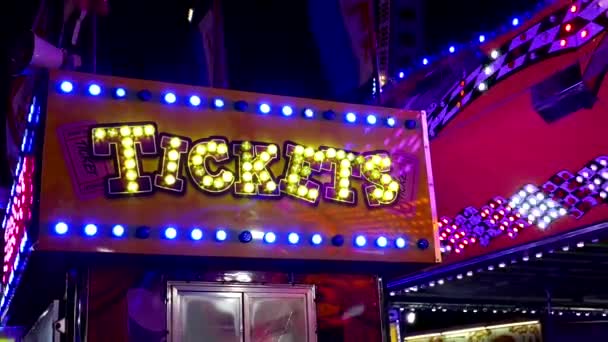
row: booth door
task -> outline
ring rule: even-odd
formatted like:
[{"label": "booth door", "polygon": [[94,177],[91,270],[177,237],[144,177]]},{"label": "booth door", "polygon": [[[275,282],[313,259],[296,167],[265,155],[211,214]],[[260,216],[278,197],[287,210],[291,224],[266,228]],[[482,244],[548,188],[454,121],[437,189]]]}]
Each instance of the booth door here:
[{"label": "booth door", "polygon": [[314,300],[314,291],[312,286],[269,285],[220,285],[204,283],[169,283],[168,319],[169,341],[191,342],[208,341],[235,342],[316,342],[316,322]]}]

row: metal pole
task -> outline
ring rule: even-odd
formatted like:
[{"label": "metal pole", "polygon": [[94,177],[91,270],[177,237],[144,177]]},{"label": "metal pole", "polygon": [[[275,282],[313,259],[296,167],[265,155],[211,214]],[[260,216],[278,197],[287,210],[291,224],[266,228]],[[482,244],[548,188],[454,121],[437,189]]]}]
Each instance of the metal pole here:
[{"label": "metal pole", "polygon": [[378,277],[377,283],[378,293],[378,306],[380,318],[381,337],[381,341],[388,342],[388,338],[389,334],[387,334],[387,329],[389,329],[389,324],[387,324],[388,319],[388,315],[384,293],[384,286],[382,278]]}]

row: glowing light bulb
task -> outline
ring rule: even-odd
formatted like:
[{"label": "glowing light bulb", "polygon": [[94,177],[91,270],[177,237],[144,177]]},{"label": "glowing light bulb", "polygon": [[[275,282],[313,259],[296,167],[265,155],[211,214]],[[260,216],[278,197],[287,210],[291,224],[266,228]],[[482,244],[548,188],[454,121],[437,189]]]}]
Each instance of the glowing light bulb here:
[{"label": "glowing light bulb", "polygon": [[97,234],[98,229],[96,225],[92,224],[87,224],[84,229],[85,234],[88,236],[93,236],[96,234]]},{"label": "glowing light bulb", "polygon": [[179,152],[175,150],[170,150],[168,153],[168,159],[174,161],[178,160],[179,158]]},{"label": "glowing light bulb", "polygon": [[222,180],[227,183],[231,182],[234,178],[232,172],[228,172],[226,171],[222,173]]},{"label": "glowing light bulb", "polygon": [[123,88],[116,88],[114,93],[115,97],[120,98],[122,98],[126,96],[126,90]]},{"label": "glowing light bulb", "polygon": [[490,57],[493,59],[497,59],[499,55],[499,54],[498,50],[492,50],[490,54]]},{"label": "glowing light bulb", "polygon": [[428,58],[423,58],[422,62],[424,66],[425,65],[428,65],[429,63],[429,62]]},{"label": "glowing light bulb", "polygon": [[362,235],[358,235],[357,237],[356,235],[355,242],[356,246],[361,247],[365,246],[367,242],[366,238]]},{"label": "glowing light bulb", "polygon": [[264,241],[269,244],[276,242],[276,234],[275,234],[272,232],[268,232],[264,234]]},{"label": "glowing light bulb", "polygon": [[355,114],[351,112],[350,112],[346,114],[346,121],[350,123],[352,123],[356,122],[356,114]]},{"label": "glowing light bulb", "polygon": [[105,138],[106,134],[106,133],[105,129],[95,129],[95,133],[94,134],[96,139],[101,139]]},{"label": "glowing light bulb", "polygon": [[97,96],[101,94],[101,88],[99,85],[95,84],[91,84],[88,89],[89,94],[93,96]]},{"label": "glowing light bulb", "polygon": [[400,237],[396,239],[395,242],[396,247],[402,249],[400,248],[405,248],[406,244],[406,240],[403,238]]},{"label": "glowing light bulb", "polygon": [[246,183],[243,188],[244,191],[248,193],[250,193],[254,192],[255,188],[253,183]]},{"label": "glowing light bulb", "polygon": [[144,128],[144,133],[147,135],[153,135],[155,132],[155,127],[152,125],[146,125]]},{"label": "glowing light bulb", "polygon": [[178,148],[181,144],[181,140],[178,138],[177,137],[173,137],[172,139],[171,137],[170,143],[171,147],[176,148]]},{"label": "glowing light bulb", "polygon": [[386,119],[386,122],[389,127],[394,127],[396,123],[396,120],[392,117],[390,117]]},{"label": "glowing light bulb", "polygon": [[216,240],[221,241],[225,241],[227,238],[227,232],[224,230],[223,229],[219,229],[216,233],[215,236]]},{"label": "glowing light bulb", "polygon": [[166,175],[164,179],[165,184],[170,185],[171,185],[175,184],[176,180],[176,178],[172,175]]},{"label": "glowing light bulb", "polygon": [[367,123],[371,125],[372,125],[376,124],[377,120],[376,116],[372,114],[369,114],[366,119]]},{"label": "glowing light bulb", "polygon": [[266,114],[270,113],[271,109],[271,108],[268,104],[264,103],[261,103],[259,107],[259,111],[264,114]]},{"label": "glowing light bulb", "polygon": [[321,244],[323,240],[322,236],[321,235],[317,233],[318,234],[314,234],[311,239],[312,244],[317,245]]},{"label": "glowing light bulb", "polygon": [[343,199],[348,198],[350,194],[350,191],[348,189],[344,189],[344,188],[339,190],[338,196]]},{"label": "glowing light bulb", "polygon": [[282,109],[282,114],[285,116],[291,116],[293,114],[293,110],[292,107],[288,106],[283,106]]},{"label": "glowing light bulb", "polygon": [[520,22],[518,18],[513,18],[512,21],[512,26],[518,26]]},{"label": "glowing light bulb", "polygon": [[291,244],[297,244],[299,242],[300,238],[298,234],[293,232],[288,234],[288,242]]},{"label": "glowing light bulb", "polygon": [[201,155],[194,155],[192,158],[192,164],[196,166],[202,165],[203,161],[203,159]]},{"label": "glowing light bulb", "polygon": [[485,35],[480,35],[479,38],[479,42],[481,43],[485,42]]},{"label": "glowing light bulb", "polygon": [[63,222],[60,222],[55,225],[54,229],[56,234],[62,235],[66,234],[68,231],[68,226],[67,224]]},{"label": "glowing light bulb", "polygon": [[207,175],[205,176],[204,176],[202,180],[202,184],[206,187],[208,187],[212,185],[213,183],[213,177]]},{"label": "glowing light bulb", "polygon": [[121,225],[115,225],[112,229],[112,235],[116,237],[121,237],[123,236],[125,232],[125,228]]},{"label": "glowing light bulb", "polygon": [[61,91],[65,93],[68,93],[72,92],[74,88],[72,83],[68,81],[63,81],[62,83],[61,81],[60,87]]},{"label": "glowing light bulb", "polygon": [[297,190],[297,194],[302,197],[306,196],[308,192],[308,188],[307,190],[306,186],[300,185]]},{"label": "glowing light bulb", "polygon": [[130,135],[131,134],[131,130],[129,126],[122,126],[119,131],[121,136],[126,137]]},{"label": "glowing light bulb", "polygon": [[137,176],[137,172],[133,170],[128,170],[126,174],[126,178],[130,181],[132,181],[136,180]]},{"label": "glowing light bulb", "polygon": [[189,98],[189,101],[190,105],[195,106],[199,106],[201,104],[201,100],[199,96],[193,95]]},{"label": "glowing light bulb", "polygon": [[223,108],[225,104],[223,100],[218,98],[214,99],[213,103],[215,108]]},{"label": "glowing light bulb", "polygon": [[139,188],[139,186],[137,182],[129,182],[127,185],[127,190],[130,192],[137,192]]},{"label": "glowing light bulb", "polygon": [[305,109],[303,113],[306,118],[313,118],[314,116],[314,111],[312,109],[306,108],[308,109]]},{"label": "glowing light bulb", "polygon": [[223,187],[225,183],[222,178],[215,178],[217,179],[213,180],[213,184],[215,188],[219,189]]},{"label": "glowing light bulb", "polygon": [[221,143],[217,145],[217,153],[220,154],[224,154],[228,151],[228,147],[225,143]]},{"label": "glowing light bulb", "polygon": [[164,234],[165,238],[170,239],[175,239],[177,236],[177,231],[176,229],[172,227],[169,227],[165,229]]},{"label": "glowing light bulb", "polygon": [[164,101],[169,104],[172,104],[176,102],[176,95],[170,92],[168,93],[166,93],[164,97]]},{"label": "glowing light bulb", "polygon": [[192,228],[190,235],[191,239],[197,241],[202,239],[203,235],[203,234],[202,230],[198,228],[194,228],[193,230]]},{"label": "glowing light bulb", "polygon": [[388,239],[386,237],[382,236],[381,236],[377,238],[376,243],[377,246],[383,248],[387,246],[388,244]]}]

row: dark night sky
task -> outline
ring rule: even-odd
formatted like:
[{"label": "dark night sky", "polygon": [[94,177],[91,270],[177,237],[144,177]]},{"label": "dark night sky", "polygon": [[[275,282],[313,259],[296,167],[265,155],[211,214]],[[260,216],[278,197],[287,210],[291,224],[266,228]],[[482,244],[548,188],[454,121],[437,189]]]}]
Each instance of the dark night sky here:
[{"label": "dark night sky", "polygon": [[[307,26],[306,0],[255,0],[245,1],[227,0],[225,4],[225,32],[231,87],[237,89],[316,98],[330,97],[317,55],[317,47]],[[191,43],[197,40],[194,30],[185,19],[188,8],[192,6],[193,0],[162,1],[158,0],[110,0],[112,16],[100,21],[100,43],[99,72],[138,78],[155,79],[182,83],[201,84],[202,78],[196,55],[202,52]],[[491,33],[501,26],[508,27],[512,17],[533,10],[537,2],[529,0],[427,0],[425,18],[425,53],[433,55],[446,50],[451,43],[463,43],[476,39],[478,32]],[[350,100],[349,95],[338,100]]]},{"label": "dark night sky", "polygon": [[430,53],[447,49],[450,44],[463,43],[477,39],[478,33],[490,34],[500,28],[509,29],[512,18],[517,16],[521,20],[526,12],[533,13],[536,4],[545,2],[540,0],[426,0],[427,7],[425,31],[427,48]]}]

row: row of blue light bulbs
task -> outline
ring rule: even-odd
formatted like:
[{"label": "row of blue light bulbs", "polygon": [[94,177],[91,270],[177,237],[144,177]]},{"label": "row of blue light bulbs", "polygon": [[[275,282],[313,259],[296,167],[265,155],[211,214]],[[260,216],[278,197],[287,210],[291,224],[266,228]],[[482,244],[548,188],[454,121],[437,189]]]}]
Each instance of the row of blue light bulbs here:
[{"label": "row of blue light bulbs", "polygon": [[[520,19],[516,17],[511,20],[511,26],[516,27],[520,25]],[[486,40],[486,36],[483,34],[479,34],[478,39],[479,43],[484,43]],[[456,46],[454,45],[450,45],[448,49],[448,53],[452,54],[456,52]],[[428,57],[424,57],[422,60],[422,65],[428,65],[430,61]],[[404,78],[406,73],[402,71],[398,74],[399,78]]]},{"label": "row of blue light bulbs", "polygon": [[[168,227],[163,230],[163,237],[169,240],[173,240],[177,238],[178,232],[176,228],[172,227]],[[88,224],[84,226],[83,232],[87,236],[92,237],[98,234],[99,230],[95,224]],[[126,232],[126,228],[119,224],[112,227],[111,232],[114,237],[120,238],[125,236]],[[68,233],[69,229],[68,225],[64,222],[60,222],[55,225],[54,230],[57,235],[64,235]],[[215,240],[219,242],[227,241],[228,236],[228,232],[220,228],[215,231]],[[189,235],[192,240],[197,241],[203,239],[203,231],[199,228],[192,228]],[[363,235],[356,235],[353,241],[356,247],[364,247],[368,244],[367,237]],[[268,244],[274,244],[277,240],[277,235],[272,232],[265,232],[263,236],[263,241]],[[389,244],[389,238],[382,236],[375,238],[375,246],[382,248],[386,248]],[[288,243],[294,245],[300,243],[301,239],[300,234],[292,232],[287,235]],[[311,245],[321,245],[324,240],[323,235],[316,233],[311,236],[310,241]],[[400,249],[405,248],[407,243],[404,238],[399,237],[394,240],[394,246]]]},{"label": "row of blue light bulbs", "polygon": [[[62,81],[58,88],[64,93],[68,94],[73,92],[75,88],[72,82],[68,81]],[[99,96],[102,92],[101,86],[97,84],[90,84],[87,90],[89,95],[94,96]],[[167,104],[173,104],[177,102],[177,97],[173,92],[168,92],[163,95],[163,101]],[[192,107],[197,107],[201,105],[202,101],[200,97],[196,95],[192,95],[188,98],[188,102]],[[281,106],[281,115],[288,117],[294,115],[294,108],[288,105]],[[271,106],[267,103],[260,103],[257,110],[262,114],[269,114],[272,110]],[[120,87],[113,90],[113,96],[116,98],[125,98],[127,94],[126,89]],[[376,125],[380,119],[374,114],[368,114],[365,118],[365,122],[370,125]],[[345,121],[349,123],[356,123],[358,119],[357,115],[353,112],[349,112],[344,115]],[[215,98],[212,102],[212,106],[217,109],[222,109],[225,105],[224,99],[219,98]],[[315,115],[315,111],[310,108],[303,109],[303,116],[312,119]],[[396,124],[396,119],[392,117],[384,118],[384,124],[389,127],[394,127]]]}]

